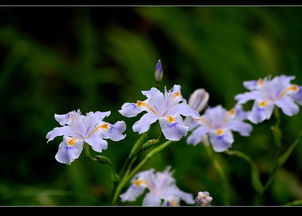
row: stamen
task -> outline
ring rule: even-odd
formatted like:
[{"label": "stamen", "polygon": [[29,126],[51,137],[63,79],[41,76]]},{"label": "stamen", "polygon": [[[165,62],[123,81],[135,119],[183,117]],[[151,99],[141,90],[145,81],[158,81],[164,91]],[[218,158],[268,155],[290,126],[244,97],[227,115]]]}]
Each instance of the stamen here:
[{"label": "stamen", "polygon": [[229,116],[230,115],[234,115],[236,112],[235,108],[234,108],[228,111]]},{"label": "stamen", "polygon": [[180,92],[177,92],[173,94],[173,98],[174,96],[175,98],[180,96]]},{"label": "stamen", "polygon": [[216,129],[216,134],[219,136],[224,134],[224,130],[222,129],[218,129],[217,131]]},{"label": "stamen", "polygon": [[170,115],[169,114],[166,118],[166,120],[170,123],[172,123],[176,121],[175,117],[174,117]]},{"label": "stamen", "polygon": [[150,111],[156,115],[157,115],[157,113],[154,108],[149,105],[148,103],[140,101],[137,101],[136,105],[139,107],[147,107]]},{"label": "stamen", "polygon": [[145,184],[149,187],[151,188],[151,187],[150,183],[144,180],[140,179],[139,179],[135,181],[134,182],[133,184],[137,186],[139,186],[144,183]]},{"label": "stamen", "polygon": [[76,138],[72,138],[67,141],[67,145],[72,146],[76,143]]},{"label": "stamen", "polygon": [[98,126],[99,129],[108,130],[109,128],[109,124],[105,123],[106,124],[102,124]]},{"label": "stamen", "polygon": [[263,80],[261,79],[259,79],[257,83],[258,85],[262,85],[263,84]]},{"label": "stamen", "polygon": [[176,202],[173,200],[170,201],[171,206],[176,206]]},{"label": "stamen", "polygon": [[259,107],[262,107],[263,108],[267,106],[267,101],[264,100],[259,103]]},{"label": "stamen", "polygon": [[288,87],[281,92],[278,96],[280,98],[284,96],[288,91],[293,91],[294,92],[298,91],[299,88],[297,87],[299,86],[293,85],[289,87]]}]

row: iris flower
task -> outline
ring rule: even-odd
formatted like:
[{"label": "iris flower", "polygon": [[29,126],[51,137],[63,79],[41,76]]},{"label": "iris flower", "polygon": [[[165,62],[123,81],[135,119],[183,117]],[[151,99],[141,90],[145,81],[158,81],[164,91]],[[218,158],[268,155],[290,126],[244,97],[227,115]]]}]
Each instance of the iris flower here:
[{"label": "iris flower", "polygon": [[272,79],[268,77],[259,80],[247,81],[243,82],[243,84],[250,92],[240,94],[235,97],[239,104],[243,104],[253,99],[254,103],[253,107],[247,119],[256,124],[270,118],[272,114],[274,106],[280,107],[285,115],[291,116],[297,114],[299,110],[299,108],[296,103],[302,105],[302,86],[298,86],[290,83],[295,77],[291,76],[280,75],[282,76],[277,76]]},{"label": "iris flower", "polygon": [[187,138],[187,143],[195,145],[202,141],[203,136],[207,134],[209,135],[210,141],[213,147],[214,151],[221,152],[227,150],[231,145],[234,141],[232,131],[238,132],[243,136],[249,136],[252,129],[251,125],[242,121],[245,119],[245,113],[242,109],[240,105],[236,105],[235,108],[228,111],[223,108],[223,107],[219,105],[212,108],[208,108],[205,112],[205,114],[199,118],[195,119],[195,124],[197,124],[191,135]]},{"label": "iris flower", "polygon": [[142,91],[142,94],[148,98],[143,101],[138,100],[136,103],[126,103],[122,105],[122,109],[118,111],[124,116],[129,117],[133,117],[144,111],[146,112],[141,118],[140,120],[135,123],[132,128],[132,130],[141,134],[149,130],[151,124],[152,124],[159,120],[160,126],[164,135],[167,140],[177,141],[187,134],[189,128],[184,124],[182,116],[190,116],[196,118],[200,115],[188,105],[185,100],[182,96],[180,91],[181,87],[178,85],[174,85],[173,89],[169,91],[165,90],[164,94],[155,88],[152,88],[148,91]]},{"label": "iris flower", "polygon": [[169,171],[171,167],[167,167],[163,172],[154,173],[154,169],[152,169],[138,173],[131,181],[131,185],[126,192],[120,195],[122,202],[129,201],[135,201],[140,195],[144,193],[146,187],[149,191],[145,196],[143,202],[143,206],[174,206],[179,205],[180,200],[184,200],[188,204],[194,204],[194,200],[192,194],[187,193],[180,190],[175,184],[175,180],[172,176],[172,172]]},{"label": "iris flower", "polygon": [[60,115],[55,114],[55,118],[59,123],[63,127],[57,127],[50,131],[47,135],[48,142],[52,140],[58,136],[63,136],[63,142],[59,145],[59,149],[55,157],[58,162],[66,164],[71,164],[71,162],[78,158],[82,152],[84,143],[86,143],[91,146],[93,150],[97,152],[101,152],[106,149],[107,149],[108,145],[107,141],[103,139],[110,139],[114,141],[118,141],[124,139],[125,135],[121,134],[126,130],[126,125],[124,121],[119,121],[114,124],[106,123],[108,122],[103,121],[104,118],[110,115],[111,111],[105,112],[90,112],[85,115],[81,114],[80,110],[76,111],[73,111],[66,114]]}]

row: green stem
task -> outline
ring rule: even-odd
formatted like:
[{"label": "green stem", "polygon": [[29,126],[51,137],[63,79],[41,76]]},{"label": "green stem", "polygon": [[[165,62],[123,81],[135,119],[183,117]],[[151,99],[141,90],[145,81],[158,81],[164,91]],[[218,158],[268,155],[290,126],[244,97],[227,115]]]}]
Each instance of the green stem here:
[{"label": "green stem", "polygon": [[130,174],[124,175],[124,178],[122,179],[117,187],[117,188],[113,197],[112,203],[113,205],[116,204],[117,201],[120,194],[122,190],[126,184],[137,172],[146,162],[156,154],[168,146],[173,141],[168,141],[166,142],[149,152],[141,162],[137,165],[131,173],[129,170]]},{"label": "green stem", "polygon": [[117,174],[114,166],[111,160],[105,156],[99,155],[94,156],[96,157],[92,157],[90,154],[90,149],[89,145],[85,143],[84,146],[85,155],[91,160],[102,164],[106,164],[110,166],[111,167],[112,175],[112,181],[115,182],[119,182],[120,179],[118,174]]},{"label": "green stem", "polygon": [[132,148],[128,157],[126,160],[126,161],[123,165],[119,173],[120,176],[123,176],[128,166],[130,161],[132,158],[139,150],[143,144],[144,141],[148,133],[147,131],[146,133],[142,134],[139,138],[135,143]]},{"label": "green stem", "polygon": [[296,139],[288,149],[288,150],[279,157],[275,165],[271,175],[268,180],[264,187],[263,192],[271,185],[275,177],[278,170],[287,160],[301,139],[302,137],[302,129],[301,129],[297,138]]},{"label": "green stem", "polygon": [[276,119],[276,121],[275,125],[271,127],[272,133],[273,131],[274,138],[274,142],[276,146],[276,158],[278,158],[280,154],[281,145],[282,133],[280,129],[280,125],[281,121],[280,117],[279,110],[278,108],[274,108],[274,115]]},{"label": "green stem", "polygon": [[251,181],[254,188],[258,193],[262,193],[263,189],[263,186],[260,180],[260,178],[258,170],[255,164],[251,158],[247,155],[242,152],[238,151],[233,151],[229,150],[224,152],[225,153],[228,155],[232,156],[236,156],[242,159],[248,163],[250,164],[251,168]]},{"label": "green stem", "polygon": [[215,170],[219,178],[222,183],[222,188],[223,192],[222,193],[224,197],[224,205],[229,205],[230,201],[229,191],[229,187],[228,183],[227,178],[223,169],[219,161],[219,158],[217,158],[210,145],[208,144],[210,143],[206,143],[206,145],[205,145],[209,156],[212,160]]},{"label": "green stem", "polygon": [[262,191],[261,192],[262,195],[268,188],[272,183],[278,170],[280,167],[278,163],[278,159],[280,154],[281,147],[282,143],[281,145],[282,134],[280,128],[280,118],[279,109],[275,107],[274,110],[274,115],[276,119],[276,121],[275,125],[271,127],[271,129],[273,133],[274,138],[274,142],[276,146],[276,153],[274,166],[269,178],[264,186]]}]

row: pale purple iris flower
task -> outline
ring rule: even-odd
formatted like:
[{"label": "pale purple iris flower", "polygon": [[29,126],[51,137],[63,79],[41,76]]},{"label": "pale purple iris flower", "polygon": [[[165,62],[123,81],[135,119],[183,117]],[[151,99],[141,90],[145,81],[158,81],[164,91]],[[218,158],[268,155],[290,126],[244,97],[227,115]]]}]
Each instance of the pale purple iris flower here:
[{"label": "pale purple iris flower", "polygon": [[206,134],[209,135],[210,142],[212,145],[215,152],[221,152],[226,150],[231,147],[231,146],[234,141],[232,131],[239,132],[241,136],[249,136],[252,130],[252,126],[249,124],[242,121],[246,118],[246,112],[244,112],[241,106],[237,105],[232,109],[228,111],[223,108],[223,107],[219,105],[212,108],[208,108],[205,112],[205,114],[199,118],[194,119],[195,123],[195,130],[193,130],[192,134],[188,137],[187,142],[189,144],[195,145],[201,142]]},{"label": "pale purple iris flower", "polygon": [[280,75],[282,76],[277,76],[272,79],[269,76],[263,79],[248,81],[243,82],[243,84],[250,92],[240,94],[235,97],[239,104],[243,104],[248,101],[253,100],[254,104],[248,116],[248,119],[255,124],[271,118],[272,113],[275,106],[280,107],[285,115],[292,116],[298,113],[299,109],[297,103],[301,105],[302,103],[302,86],[298,86],[290,83],[295,77],[291,76]]},{"label": "pale purple iris flower", "polygon": [[58,136],[63,136],[63,142],[60,143],[58,152],[55,157],[58,162],[66,164],[71,164],[71,162],[78,158],[82,152],[84,143],[86,143],[91,146],[93,150],[97,152],[101,152],[106,149],[107,149],[108,145],[107,141],[103,139],[110,139],[114,141],[118,141],[124,139],[125,135],[121,134],[126,130],[126,125],[124,121],[119,121],[114,124],[106,123],[108,122],[103,121],[104,118],[110,115],[111,111],[105,112],[90,112],[83,116],[79,110],[77,111],[73,111],[66,114],[60,115],[55,114],[55,118],[59,123],[63,127],[57,127],[50,131],[47,135],[48,142],[52,140]]},{"label": "pale purple iris flower", "polygon": [[135,201],[138,197],[144,193],[145,189],[148,189],[149,191],[145,196],[143,200],[143,206],[179,206],[180,200],[184,200],[188,204],[194,204],[194,200],[192,194],[187,193],[180,190],[176,185],[175,180],[172,176],[172,172],[170,172],[170,167],[168,167],[162,172],[154,173],[154,169],[152,169],[138,173],[131,181],[131,185],[126,192],[120,195],[122,202],[131,201]]},{"label": "pale purple iris flower", "polygon": [[186,101],[182,96],[180,91],[181,87],[178,85],[174,85],[173,89],[169,91],[165,90],[164,94],[157,89],[152,87],[149,91],[142,91],[142,94],[148,98],[143,101],[138,101],[135,103],[126,103],[122,105],[122,109],[118,111],[124,116],[129,117],[133,117],[144,111],[147,112],[142,116],[140,120],[135,123],[132,128],[132,130],[141,134],[149,130],[150,125],[154,123],[159,119],[160,126],[164,135],[167,140],[177,141],[187,134],[189,128],[184,124],[182,116],[190,116],[194,118],[199,117],[199,114],[188,105]]}]

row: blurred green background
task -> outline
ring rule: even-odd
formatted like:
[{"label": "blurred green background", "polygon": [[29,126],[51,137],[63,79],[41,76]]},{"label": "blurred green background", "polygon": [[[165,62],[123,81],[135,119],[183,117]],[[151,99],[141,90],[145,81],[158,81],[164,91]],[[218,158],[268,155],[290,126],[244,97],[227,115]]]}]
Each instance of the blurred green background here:
[{"label": "blurred green background", "polygon": [[[120,169],[138,135],[131,130],[132,125],[138,118],[127,119],[117,112],[124,102],[132,102],[143,98],[140,91],[150,89],[154,85],[154,68],[158,59],[162,61],[164,73],[163,84],[170,88],[175,84],[181,84],[184,97],[188,98],[196,88],[205,88],[210,94],[209,106],[221,104],[229,110],[235,104],[234,95],[244,92],[243,81],[256,79],[269,75],[283,74],[296,76],[295,83],[302,85],[302,8],[234,7],[130,7],[61,8],[53,7],[38,8],[0,8],[0,101],[1,105],[0,120],[1,141],[0,160],[0,205],[108,205],[112,184],[109,179],[110,167],[92,163],[83,155],[70,166],[58,163],[54,158],[61,138],[46,144],[46,133],[59,124],[54,120],[54,113],[61,114],[80,108],[82,112],[111,110],[113,114],[105,120],[112,123],[118,120],[125,120],[127,124],[127,137],[119,142],[109,141],[109,148],[102,153],[111,158],[117,168]],[[290,201],[302,199],[302,143],[300,143],[290,158],[277,175],[276,181],[261,198],[255,201],[255,192],[250,181],[250,166],[240,159],[222,154],[218,154],[229,181],[230,205],[282,205]],[[144,169],[154,168],[160,171],[170,164],[175,171],[175,177],[179,188],[196,196],[198,191],[209,191],[213,199],[212,205],[224,205],[224,194],[221,183],[204,146],[190,146],[183,140],[170,146],[147,163]],[[260,171],[261,179],[265,181],[272,169],[274,158],[274,148],[270,127],[274,122],[274,118],[254,127],[251,137],[241,137],[236,133],[232,150],[239,150],[251,156]],[[292,117],[282,116],[281,128],[283,132],[282,151],[286,150],[296,137],[302,126],[302,112]],[[125,205],[140,205],[138,201]]]}]

